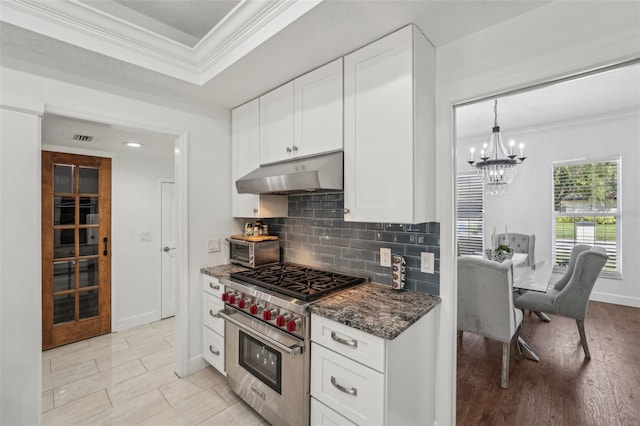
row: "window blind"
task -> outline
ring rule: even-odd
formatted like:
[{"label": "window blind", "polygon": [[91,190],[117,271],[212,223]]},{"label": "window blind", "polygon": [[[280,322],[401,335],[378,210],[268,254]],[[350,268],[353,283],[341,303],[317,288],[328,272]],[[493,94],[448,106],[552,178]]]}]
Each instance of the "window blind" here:
[{"label": "window blind", "polygon": [[609,258],[603,272],[619,272],[619,204],[618,184],[620,159],[610,161],[559,163],[553,165],[553,184],[555,225],[554,244],[554,260],[556,265],[565,267],[568,263],[573,245],[582,244],[597,245],[606,248]]},{"label": "window blind", "polygon": [[481,176],[475,172],[471,174],[461,174],[457,176],[457,222],[458,254],[471,254],[483,251],[483,234],[484,193]]}]

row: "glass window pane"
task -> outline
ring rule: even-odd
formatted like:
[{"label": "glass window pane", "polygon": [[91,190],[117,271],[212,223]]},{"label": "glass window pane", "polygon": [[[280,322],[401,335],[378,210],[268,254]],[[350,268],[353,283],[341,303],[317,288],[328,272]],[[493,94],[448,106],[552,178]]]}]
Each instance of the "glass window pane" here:
[{"label": "glass window pane", "polygon": [[61,262],[53,262],[53,292],[75,289],[75,261],[65,261]]},{"label": "glass window pane", "polygon": [[94,258],[92,259],[84,259],[79,261],[79,286],[81,287],[98,286],[98,258]]},{"label": "glass window pane", "polygon": [[74,229],[54,229],[53,252],[53,258],[55,259],[66,258],[75,256],[75,248]]},{"label": "glass window pane", "polygon": [[71,197],[54,197],[54,225],[70,225],[75,224],[75,198]]},{"label": "glass window pane", "polygon": [[74,193],[74,166],[70,165],[54,164],[54,193]]},{"label": "glass window pane", "polygon": [[98,315],[98,291],[96,288],[95,290],[91,290],[79,293],[79,319],[94,317]]},{"label": "glass window pane", "polygon": [[80,224],[98,224],[98,197],[80,197]]},{"label": "glass window pane", "polygon": [[98,254],[98,237],[99,228],[79,228],[79,256],[93,256]]},{"label": "glass window pane", "polygon": [[80,167],[79,186],[79,192],[81,193],[98,194],[98,169],[85,167]]},{"label": "glass window pane", "polygon": [[65,322],[74,321],[75,319],[75,303],[74,294],[66,294],[64,295],[54,296],[54,324],[57,324]]}]

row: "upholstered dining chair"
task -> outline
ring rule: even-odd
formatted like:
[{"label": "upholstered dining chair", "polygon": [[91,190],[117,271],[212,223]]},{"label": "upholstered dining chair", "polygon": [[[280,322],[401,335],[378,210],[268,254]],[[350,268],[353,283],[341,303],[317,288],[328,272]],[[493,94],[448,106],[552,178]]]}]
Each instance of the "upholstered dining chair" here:
[{"label": "upholstered dining chair", "polygon": [[591,359],[585,333],[584,326],[590,294],[600,273],[607,261],[608,257],[605,249],[599,246],[575,245],[572,251],[567,271],[563,277],[544,293],[532,291],[514,295],[514,303],[517,308],[524,309],[572,318],[576,321],[585,358]]},{"label": "upholstered dining chair", "polygon": [[[514,308],[512,292],[512,262],[508,260],[502,263],[495,262],[472,256],[458,257],[458,295],[457,326],[459,338],[462,339],[462,332],[467,332],[503,342],[501,387],[506,389],[508,385],[510,350],[511,342],[517,339],[523,318],[522,311]],[[520,357],[520,347],[516,344],[517,352]]]},{"label": "upholstered dining chair", "polygon": [[[507,245],[512,248],[515,253],[527,253],[527,265],[533,269],[535,266],[535,234],[530,235],[518,233],[513,233],[509,232]],[[497,234],[497,244],[505,244],[505,234]]]}]

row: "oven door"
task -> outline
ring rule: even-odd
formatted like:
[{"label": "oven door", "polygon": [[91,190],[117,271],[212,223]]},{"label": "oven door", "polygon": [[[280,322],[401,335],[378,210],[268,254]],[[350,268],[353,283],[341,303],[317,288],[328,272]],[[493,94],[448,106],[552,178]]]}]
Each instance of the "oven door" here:
[{"label": "oven door", "polygon": [[231,389],[255,410],[273,425],[309,425],[309,381],[307,373],[309,352],[303,341],[248,316],[231,308],[218,312],[225,320],[225,339],[227,383]]}]

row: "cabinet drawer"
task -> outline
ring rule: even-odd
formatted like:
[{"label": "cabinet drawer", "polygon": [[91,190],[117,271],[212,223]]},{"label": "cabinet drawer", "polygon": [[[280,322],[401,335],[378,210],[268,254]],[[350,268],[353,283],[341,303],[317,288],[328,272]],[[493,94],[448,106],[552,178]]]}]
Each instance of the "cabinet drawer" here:
[{"label": "cabinet drawer", "polygon": [[314,398],[311,398],[311,420],[310,424],[314,426],[358,426],[354,423],[353,423],[318,401]]},{"label": "cabinet drawer", "polygon": [[219,300],[221,300],[221,296],[224,292],[224,286],[220,284],[219,279],[202,273],[202,280],[203,290],[208,293],[214,296]]},{"label": "cabinet drawer", "polygon": [[312,342],[311,357],[311,395],[330,408],[346,417],[357,424],[370,425],[384,425],[384,375]]},{"label": "cabinet drawer", "polygon": [[220,317],[216,315],[218,311],[224,308],[224,304],[218,299],[211,295],[207,293],[203,293],[203,324],[219,334],[223,336],[224,334],[224,320]]},{"label": "cabinet drawer", "polygon": [[203,327],[203,358],[224,375],[225,369],[225,357],[224,338],[206,327]]},{"label": "cabinet drawer", "polygon": [[385,340],[339,323],[329,319],[316,315],[312,315],[311,322],[311,337],[312,341],[354,360],[384,373],[385,359]]}]

